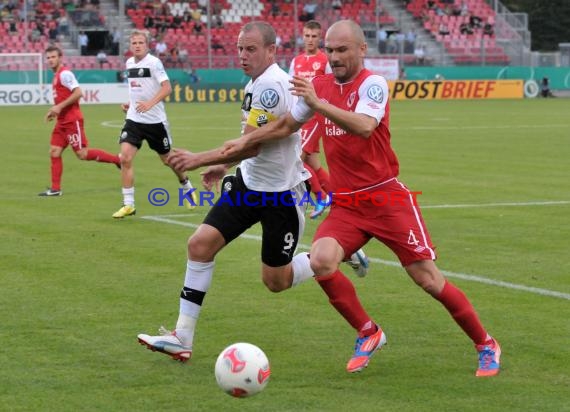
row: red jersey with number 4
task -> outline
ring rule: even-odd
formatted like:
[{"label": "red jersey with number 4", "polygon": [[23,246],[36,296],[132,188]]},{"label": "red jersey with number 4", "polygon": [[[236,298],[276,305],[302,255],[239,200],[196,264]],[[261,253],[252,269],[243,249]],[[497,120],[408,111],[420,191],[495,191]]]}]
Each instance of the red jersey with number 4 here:
[{"label": "red jersey with number 4", "polygon": [[[52,86],[54,101],[56,105],[67,99],[72,93],[75,88],[80,87],[73,73],[67,67],[61,67],[55,74],[52,82]],[[80,109],[79,100],[61,110],[61,111],[57,118],[58,122],[63,123],[73,122],[84,118]]]},{"label": "red jersey with number 4", "polygon": [[344,130],[327,118],[318,114],[319,121],[323,124],[323,144],[330,173],[332,191],[339,193],[348,193],[361,190],[365,190],[397,176],[399,172],[399,163],[390,143],[389,118],[390,109],[388,99],[389,95],[387,83],[384,78],[365,69],[352,81],[342,84],[337,83],[332,73],[317,77],[313,81],[317,96],[321,99],[339,108],[347,111],[365,114],[378,120],[378,125],[368,138],[349,133]]}]

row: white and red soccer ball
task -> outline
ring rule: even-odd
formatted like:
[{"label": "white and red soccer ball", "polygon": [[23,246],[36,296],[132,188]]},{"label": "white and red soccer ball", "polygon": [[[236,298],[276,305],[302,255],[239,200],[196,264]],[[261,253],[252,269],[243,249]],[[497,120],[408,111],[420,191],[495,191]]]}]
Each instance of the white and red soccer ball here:
[{"label": "white and red soccer ball", "polygon": [[256,394],[262,391],[268,383],[270,375],[270,365],[267,357],[263,351],[258,347],[252,344],[240,342],[232,344],[223,350],[218,357],[215,366],[215,375],[218,384],[223,391],[234,397],[248,397]]}]

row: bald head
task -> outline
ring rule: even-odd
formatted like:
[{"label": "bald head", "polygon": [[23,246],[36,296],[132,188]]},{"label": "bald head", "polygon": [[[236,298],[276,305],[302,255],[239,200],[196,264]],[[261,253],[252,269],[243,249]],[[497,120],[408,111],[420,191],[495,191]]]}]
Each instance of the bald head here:
[{"label": "bald head", "polygon": [[340,20],[332,25],[327,31],[325,39],[325,51],[334,75],[338,82],[344,83],[353,80],[360,72],[364,68],[363,64],[367,49],[367,44],[361,27],[352,20]]},{"label": "bald head", "polygon": [[366,42],[363,30],[357,23],[351,20],[341,20],[331,25],[329,29],[327,30],[326,37],[330,35],[337,36],[346,36],[352,41],[356,42],[357,44],[361,44]]}]

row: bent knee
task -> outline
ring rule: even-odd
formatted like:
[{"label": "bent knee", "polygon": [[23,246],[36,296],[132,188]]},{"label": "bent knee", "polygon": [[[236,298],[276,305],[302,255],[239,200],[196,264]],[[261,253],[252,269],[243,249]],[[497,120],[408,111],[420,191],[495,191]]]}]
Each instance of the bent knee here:
[{"label": "bent knee", "polygon": [[263,281],[264,284],[270,292],[277,293],[278,293],[290,288],[291,286],[290,282],[286,281],[283,279],[268,279],[264,278]]}]

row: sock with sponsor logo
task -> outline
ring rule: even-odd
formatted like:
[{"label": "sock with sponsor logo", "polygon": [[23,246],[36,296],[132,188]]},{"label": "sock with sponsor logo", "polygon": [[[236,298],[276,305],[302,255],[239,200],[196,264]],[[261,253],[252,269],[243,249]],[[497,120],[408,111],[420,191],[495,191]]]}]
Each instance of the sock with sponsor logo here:
[{"label": "sock with sponsor logo", "polygon": [[214,262],[199,262],[188,260],[184,284],[180,296],[180,304],[179,317],[176,326],[176,335],[185,346],[192,346],[193,338],[197,321],[200,313],[203,300],[211,284],[214,267]]}]

